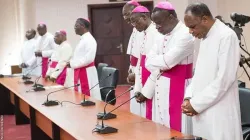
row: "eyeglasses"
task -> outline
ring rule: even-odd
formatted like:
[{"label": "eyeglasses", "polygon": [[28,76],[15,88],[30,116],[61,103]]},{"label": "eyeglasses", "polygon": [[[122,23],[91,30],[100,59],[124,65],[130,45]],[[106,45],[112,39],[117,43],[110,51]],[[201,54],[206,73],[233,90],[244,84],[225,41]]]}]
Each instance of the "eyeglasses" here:
[{"label": "eyeglasses", "polygon": [[131,12],[127,12],[129,13],[125,13],[123,16],[124,19],[126,20],[130,20],[130,18]]},{"label": "eyeglasses", "polygon": [[132,26],[136,26],[140,21],[142,18],[141,16],[138,20],[134,21],[131,21],[130,19]]},{"label": "eyeglasses", "polygon": [[164,16],[159,22],[158,20],[156,24],[154,21],[154,24],[158,27],[162,27],[162,25],[166,20],[166,19],[172,15],[173,14],[168,14],[170,15]]}]

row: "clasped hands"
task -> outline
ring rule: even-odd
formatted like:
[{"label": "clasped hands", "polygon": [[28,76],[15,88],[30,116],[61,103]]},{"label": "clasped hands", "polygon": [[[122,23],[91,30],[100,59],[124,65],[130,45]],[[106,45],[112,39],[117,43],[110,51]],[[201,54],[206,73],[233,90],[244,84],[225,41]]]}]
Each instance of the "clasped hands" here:
[{"label": "clasped hands", "polygon": [[45,79],[46,81],[50,81],[54,83],[56,82],[56,79],[52,77],[48,76],[46,76]]},{"label": "clasped hands", "polygon": [[128,74],[127,81],[128,83],[132,85],[136,84],[135,83],[135,74],[131,72]]},{"label": "clasped hands", "polygon": [[194,109],[191,104],[190,101],[190,99],[184,99],[184,101],[182,105],[181,104],[182,113],[186,114],[188,116],[194,116],[198,114]]},{"label": "clasped hands", "polygon": [[[194,109],[190,103],[190,100],[189,99],[185,99],[182,105],[181,104],[182,113],[186,114],[188,116],[194,116],[198,114]],[[146,101],[148,99],[140,92],[135,92],[135,95],[138,95],[135,97],[137,102],[140,103],[142,103]]]},{"label": "clasped hands", "polygon": [[135,92],[136,97],[135,95],[136,100],[138,103],[142,103],[146,101],[148,99],[140,92]]},{"label": "clasped hands", "polygon": [[40,51],[36,51],[35,54],[36,57],[42,57],[42,52]]},{"label": "clasped hands", "polygon": [[20,66],[22,68],[28,68],[28,65],[24,63],[21,63]]}]

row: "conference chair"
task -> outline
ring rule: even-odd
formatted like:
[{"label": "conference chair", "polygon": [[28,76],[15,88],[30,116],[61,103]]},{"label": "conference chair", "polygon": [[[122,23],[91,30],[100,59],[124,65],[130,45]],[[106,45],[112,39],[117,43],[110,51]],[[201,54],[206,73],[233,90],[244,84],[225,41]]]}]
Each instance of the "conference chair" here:
[{"label": "conference chair", "polygon": [[[115,94],[115,89],[117,86],[119,75],[119,70],[115,68],[109,67],[103,67],[101,75],[101,78],[99,79],[102,79],[106,77],[107,77],[107,75],[111,74],[111,76],[110,76],[104,80],[105,81],[100,82],[100,90],[102,99],[104,102],[108,102],[116,97]],[[116,101],[117,100],[115,100],[110,103],[110,104],[115,105]]]},{"label": "conference chair", "polygon": [[241,114],[242,128],[243,136],[244,140],[250,140],[250,89],[246,88],[239,88],[239,94],[240,104]]},{"label": "conference chair", "polygon": [[101,77],[103,67],[107,67],[109,65],[105,63],[99,63],[97,67],[98,78],[99,82]]}]

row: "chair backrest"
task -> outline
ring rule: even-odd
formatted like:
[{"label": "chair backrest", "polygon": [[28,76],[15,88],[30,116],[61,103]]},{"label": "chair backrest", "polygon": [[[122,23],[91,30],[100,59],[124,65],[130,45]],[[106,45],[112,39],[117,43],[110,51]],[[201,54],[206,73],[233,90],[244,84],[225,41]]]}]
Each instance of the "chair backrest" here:
[{"label": "chair backrest", "polygon": [[12,65],[11,68],[11,74],[18,74],[22,73],[22,69],[17,65]]},{"label": "chair backrest", "polygon": [[241,116],[241,120],[243,123],[250,122],[250,108],[249,110],[250,104],[250,89],[246,88],[239,88],[239,96],[240,102]]},{"label": "chair backrest", "polygon": [[238,87],[243,88],[247,87],[246,86],[245,82],[238,80]]},{"label": "chair backrest", "polygon": [[109,65],[105,63],[99,63],[97,67],[98,78],[100,82],[100,80],[101,76],[103,67],[107,67]]},{"label": "chair backrest", "polygon": [[119,76],[119,72],[118,69],[111,67],[103,67],[101,76],[100,80],[104,79],[106,77],[110,74],[111,74],[111,76],[107,78],[103,81],[100,81],[100,87],[112,87],[116,88],[118,81]]}]

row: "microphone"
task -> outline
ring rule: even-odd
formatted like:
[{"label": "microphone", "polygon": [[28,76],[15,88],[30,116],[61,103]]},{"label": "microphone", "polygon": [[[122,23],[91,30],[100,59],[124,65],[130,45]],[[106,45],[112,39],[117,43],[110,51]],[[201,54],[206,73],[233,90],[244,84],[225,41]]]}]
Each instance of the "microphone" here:
[{"label": "microphone", "polygon": [[[102,113],[98,113],[97,115],[97,119],[101,119],[106,120],[115,118],[118,116],[116,114],[108,113],[107,115],[106,110],[107,105],[116,99],[122,96],[128,92],[132,90],[133,90],[133,86],[132,86],[124,92],[118,96],[114,98],[105,104],[104,108],[104,112]],[[112,91],[111,89],[110,92],[106,95],[108,96]]]},{"label": "microphone", "polygon": [[99,124],[97,124],[94,130],[94,131],[99,133],[102,134],[116,133],[118,130],[119,129],[110,126],[104,125],[103,121],[107,115],[111,113],[119,108],[134,98],[138,96],[139,96],[140,93],[136,93],[136,95],[135,95],[128,100],[123,103],[112,110],[103,116],[101,125]]},{"label": "microphone", "polygon": [[27,72],[25,72],[27,73],[23,75],[22,78],[24,80],[32,79],[30,78],[32,77],[28,77],[28,73],[29,74],[36,68],[41,65],[43,64],[41,63],[35,66],[35,67],[31,69]]},{"label": "microphone", "polygon": [[[44,91],[45,89],[43,85],[39,84],[36,83],[40,80],[40,78],[43,76],[41,75],[35,80],[35,84],[33,85],[34,89],[32,90],[37,91]],[[59,71],[59,69],[58,69],[53,72]]]},{"label": "microphone", "polygon": [[[95,102],[89,101],[85,99],[85,95],[86,96],[84,93],[84,98],[81,102],[81,104],[80,102],[81,106],[94,106],[95,104]],[[98,85],[106,79],[112,75],[111,73],[109,74],[98,82],[98,83],[88,90],[87,92],[89,92]]]},{"label": "microphone", "polygon": [[59,102],[57,101],[52,100],[48,100],[49,95],[56,92],[68,89],[74,87],[78,86],[81,84],[76,84],[76,85],[68,87],[58,90],[51,92],[47,95],[47,100],[41,105],[50,106],[54,106],[59,104]]},{"label": "microphone", "polygon": [[44,91],[46,89],[42,87],[44,86],[40,84],[37,84],[37,83],[41,77],[43,75],[40,75],[35,81],[34,85],[31,87],[35,87],[32,89],[35,91]]},{"label": "microphone", "polygon": [[[31,77],[28,77],[28,73],[29,75],[33,70],[39,66],[41,66],[42,65],[42,61],[41,63],[37,65],[29,71],[24,75],[23,75],[22,79],[27,81],[24,82],[24,84],[33,84],[34,82],[28,79],[31,79]],[[51,60],[50,58],[48,62],[48,65]]]}]

